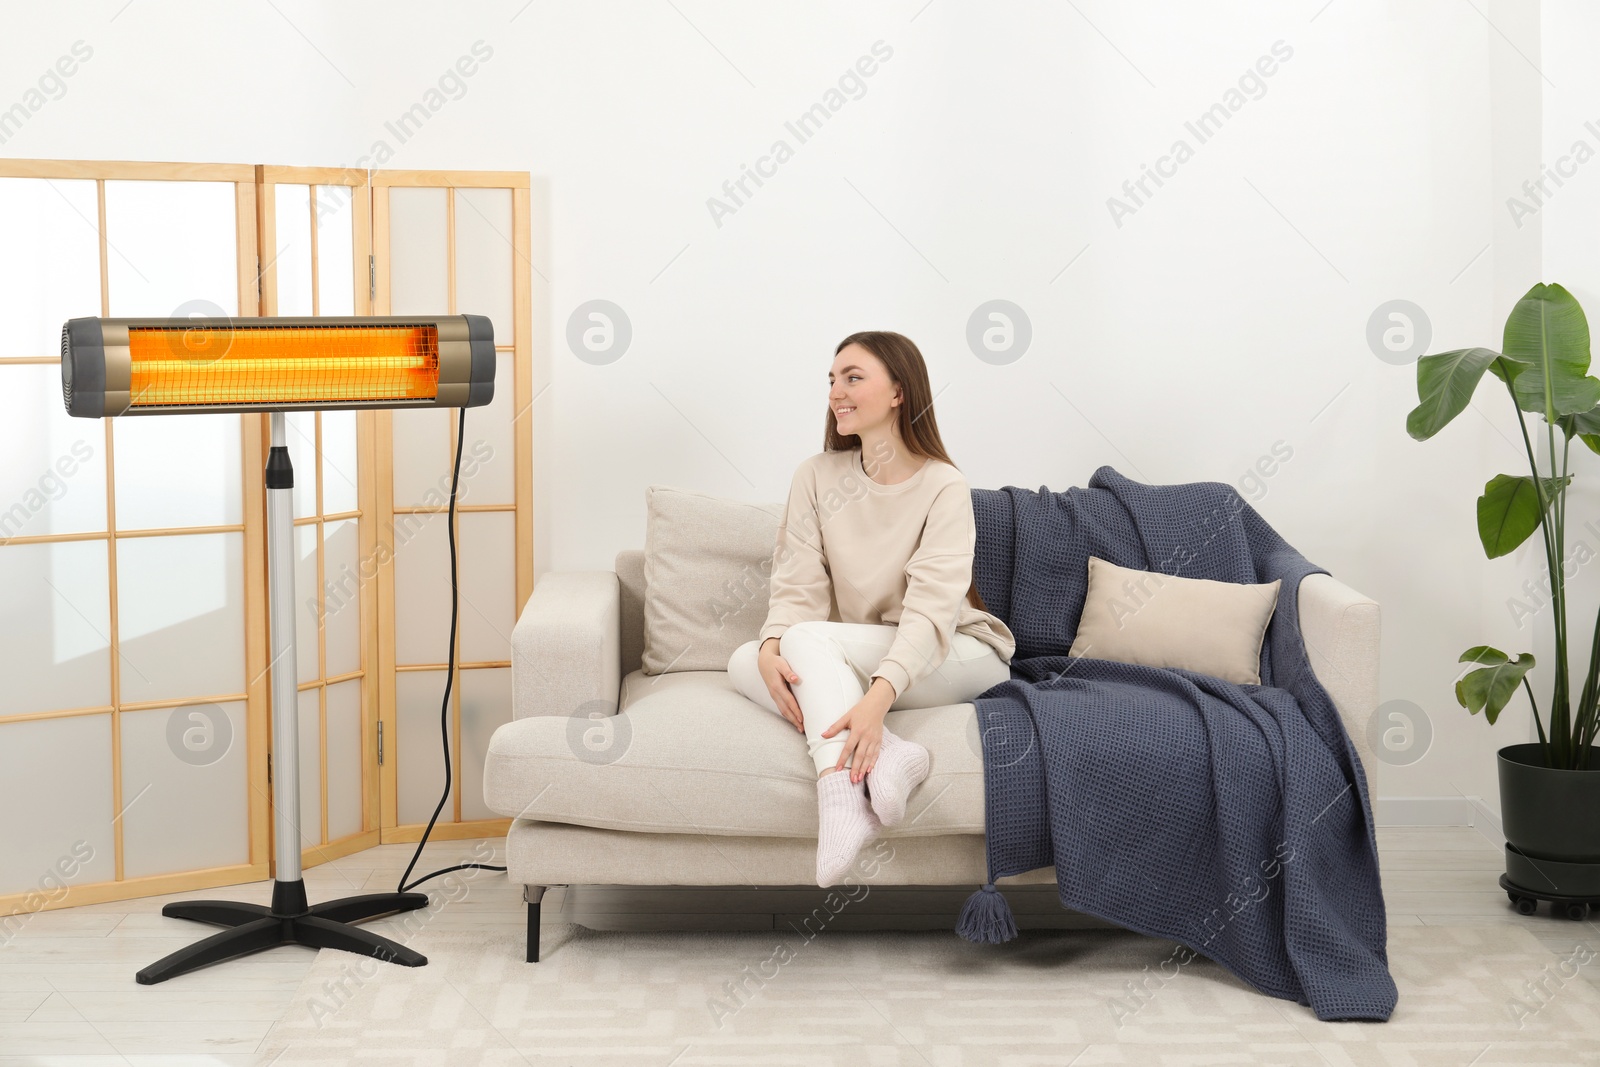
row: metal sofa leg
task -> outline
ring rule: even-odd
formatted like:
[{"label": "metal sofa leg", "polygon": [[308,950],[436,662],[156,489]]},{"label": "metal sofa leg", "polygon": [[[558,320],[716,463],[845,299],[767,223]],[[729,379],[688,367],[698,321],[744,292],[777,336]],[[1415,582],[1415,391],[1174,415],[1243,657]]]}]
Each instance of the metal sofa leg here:
[{"label": "metal sofa leg", "polygon": [[531,963],[539,962],[540,954],[540,924],[541,902],[547,886],[525,886],[523,895],[527,905],[527,935],[526,962]]}]

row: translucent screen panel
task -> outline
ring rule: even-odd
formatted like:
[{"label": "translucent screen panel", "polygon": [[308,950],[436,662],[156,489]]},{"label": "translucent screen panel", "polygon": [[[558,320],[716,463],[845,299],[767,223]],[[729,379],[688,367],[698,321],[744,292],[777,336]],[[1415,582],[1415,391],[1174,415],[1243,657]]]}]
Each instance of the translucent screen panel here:
[{"label": "translucent screen panel", "polygon": [[106,529],[105,450],[104,422],[98,420],[70,418],[63,408],[59,365],[16,365],[0,367],[0,486],[0,538],[100,531]]},{"label": "translucent screen panel", "polygon": [[0,648],[4,648],[4,662],[12,667],[0,689],[0,716],[69,708],[110,705],[110,626],[108,549],[103,540],[0,546]]},{"label": "translucent screen panel", "polygon": [[0,258],[0,320],[8,324],[0,334],[0,356],[58,356],[62,327],[67,319],[101,314],[97,195],[95,181],[0,177],[0,234],[4,234],[5,252]]},{"label": "translucent screen panel", "polygon": [[354,315],[354,221],[357,204],[351,188],[344,186],[317,186],[315,210],[318,246],[318,279],[319,315]]},{"label": "translucent screen panel", "polygon": [[516,411],[514,391],[514,357],[512,352],[498,352],[496,356],[495,393],[490,405],[467,410],[466,449],[462,462],[460,502],[478,504],[515,504],[515,450],[513,421]]},{"label": "translucent screen panel", "polygon": [[513,340],[513,256],[512,191],[508,189],[460,189],[455,189],[456,299],[458,312],[485,315],[492,320],[496,345],[510,345]]},{"label": "translucent screen panel", "polygon": [[499,818],[500,814],[490,810],[483,801],[483,775],[490,737],[497,727],[511,720],[510,668],[488,668],[463,671],[457,676],[462,687],[461,730],[462,820]]},{"label": "translucent screen panel", "polygon": [[393,461],[393,502],[396,507],[421,506],[441,506],[447,504],[452,474],[451,450],[454,440],[454,426],[448,409],[423,410],[395,410],[392,415]]},{"label": "translucent screen panel", "polygon": [[361,679],[353,679],[327,687],[327,722],[328,834],[331,841],[362,831],[362,766]]},{"label": "translucent screen panel", "polygon": [[448,314],[448,291],[447,190],[436,188],[391,188],[389,192],[390,214],[390,278],[391,314],[414,314]]},{"label": "translucent screen panel", "polygon": [[352,411],[327,411],[321,413],[322,425],[322,486],[324,514],[338,514],[357,510],[359,506],[357,481],[358,465],[356,413]]},{"label": "translucent screen panel", "polygon": [[298,663],[297,677],[299,684],[319,679],[318,613],[319,609],[316,558],[318,527],[314,524],[294,527],[293,536],[295,552],[296,656]]},{"label": "translucent screen panel", "polygon": [[399,514],[395,517],[394,572],[395,655],[397,664],[444,664],[449,652],[450,580],[446,514]]},{"label": "translucent screen panel", "polygon": [[326,649],[326,669],[328,677],[335,677],[360,669],[360,545],[357,519],[324,524],[325,552],[324,557],[325,589],[325,613],[323,620]]},{"label": "translucent screen panel", "polygon": [[122,713],[121,756],[123,793],[124,873],[126,878],[241,864],[249,862],[246,713],[242,701]]},{"label": "translucent screen panel", "polygon": [[226,182],[105,181],[109,304],[111,316],[185,317],[194,314],[238,315],[238,296],[235,185]]},{"label": "translucent screen panel", "polygon": [[321,828],[322,810],[321,793],[320,689],[309,689],[298,693],[298,763],[302,849],[308,849],[322,843]]},{"label": "translucent screen panel", "polygon": [[316,412],[285,412],[285,439],[293,469],[294,485],[292,491],[294,518],[310,517],[317,514],[316,494],[318,469],[316,458]]},{"label": "translucent screen panel", "polygon": [[[113,826],[115,807],[111,791],[111,733],[108,713],[14,723],[0,723],[0,812],[4,812],[4,846],[0,848],[0,895],[39,891],[49,899],[59,898],[60,886],[109,881],[115,877]],[[7,927],[0,918],[0,944],[6,940]]]},{"label": "translucent screen panel", "polygon": [[130,538],[117,542],[122,699],[127,702],[233,694],[244,691],[243,534],[231,533]]},{"label": "translucent screen panel", "polygon": [[312,292],[311,211],[308,185],[282,184],[275,187],[274,200],[276,219],[275,247],[271,251],[276,272],[278,293],[277,314],[301,316],[313,314]]},{"label": "translucent screen panel", "polygon": [[[114,438],[117,523],[119,530],[129,530],[235,524],[242,523],[242,493],[241,416],[234,414],[185,415],[120,418],[112,420]],[[262,483],[258,481],[251,487],[254,492]]]},{"label": "translucent screen panel", "polygon": [[[461,658],[463,662],[504,661],[510,658],[510,635],[515,623],[515,515],[510,512],[465,513],[459,516],[460,542],[458,550],[459,570]],[[448,571],[444,576],[448,596]]]},{"label": "translucent screen panel", "polygon": [[[444,786],[440,717],[445,681],[445,671],[399,672],[396,676],[396,707],[399,737],[397,746],[398,816],[400,824],[425,824],[432,815]],[[453,796],[458,783],[452,780],[452,794],[440,816],[441,821],[453,821]]]}]

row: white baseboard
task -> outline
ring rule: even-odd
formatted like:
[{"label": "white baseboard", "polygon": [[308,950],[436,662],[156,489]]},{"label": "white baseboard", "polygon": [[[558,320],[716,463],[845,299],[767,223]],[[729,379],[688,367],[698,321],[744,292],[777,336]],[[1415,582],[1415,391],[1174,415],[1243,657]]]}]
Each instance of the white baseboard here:
[{"label": "white baseboard", "polygon": [[1386,826],[1473,826],[1476,813],[1472,801],[1460,795],[1447,797],[1376,797],[1374,801],[1374,816],[1376,824]]},{"label": "white baseboard", "polygon": [[1503,848],[1505,840],[1500,830],[1498,813],[1493,811],[1480,798],[1457,795],[1448,797],[1377,797],[1374,801],[1374,820],[1378,826],[1405,826],[1428,827],[1457,826],[1474,828],[1498,848]]}]

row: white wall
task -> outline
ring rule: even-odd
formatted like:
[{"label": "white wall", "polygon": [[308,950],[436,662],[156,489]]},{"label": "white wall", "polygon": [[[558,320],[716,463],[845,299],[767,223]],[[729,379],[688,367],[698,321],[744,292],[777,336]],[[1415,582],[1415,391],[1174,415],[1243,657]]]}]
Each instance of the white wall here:
[{"label": "white wall", "polygon": [[[1542,0],[1543,46],[1539,66],[1549,81],[1542,88],[1542,163],[1557,173],[1547,180],[1538,216],[1524,217],[1528,225],[1537,219],[1543,240],[1542,280],[1564,284],[1585,307],[1593,331],[1600,332],[1600,260],[1596,253],[1600,222],[1600,163],[1593,157],[1579,164],[1577,156],[1600,157],[1600,73],[1593,64],[1592,48],[1600,38],[1600,9],[1572,0]],[[1568,578],[1569,662],[1574,693],[1581,692],[1600,607],[1600,569],[1592,561]],[[1574,443],[1570,467],[1576,477],[1568,498],[1567,547],[1571,553],[1581,540],[1591,552],[1600,553],[1600,457]],[[1541,657],[1553,654],[1551,609],[1540,614]],[[1545,572],[1543,555],[1529,560],[1528,569],[1542,578]],[[1549,696],[1536,687],[1543,713]],[[1519,188],[1506,193],[1532,202]],[[1521,180],[1537,178],[1534,167]]]},{"label": "white wall", "polygon": [[[512,0],[454,11],[439,3],[222,5],[111,0],[67,13],[33,6],[0,41],[0,108],[80,38],[95,54],[0,150],[6,156],[355,165],[381,138],[395,151],[385,167],[529,170],[549,228],[535,237],[535,302],[547,309],[536,439],[537,570],[607,567],[618,549],[643,543],[644,487],[660,482],[751,500],[779,500],[795,464],[820,447],[827,369],[838,338],[862,328],[900,329],[919,343],[931,367],[943,437],[973,486],[1066,489],[1106,463],[1141,481],[1238,480],[1280,440],[1293,452],[1252,501],[1309,558],[1384,605],[1383,697],[1420,704],[1435,736],[1419,763],[1373,768],[1385,796],[1495,796],[1493,749],[1522,738],[1518,721],[1489,730],[1453,703],[1459,651],[1504,635],[1504,596],[1528,560],[1485,562],[1476,539],[1472,502],[1492,472],[1518,469],[1504,437],[1516,431],[1485,387],[1472,414],[1424,445],[1405,434],[1415,368],[1381,361],[1367,345],[1367,319],[1386,300],[1412,300],[1432,321],[1431,351],[1497,342],[1506,310],[1539,274],[1538,236],[1506,231],[1503,184],[1537,155],[1542,82],[1510,43],[1540,61],[1540,5],[1411,0],[1056,5],[925,1],[752,5],[686,0],[591,4]],[[1549,97],[1545,143],[1568,137],[1596,80],[1576,25],[1595,21],[1575,0],[1545,0],[1545,50],[1565,95]],[[1574,188],[1540,217],[1550,269],[1584,298],[1600,291],[1589,249],[1600,199]],[[1007,367],[979,361],[964,340],[969,314],[995,297],[1021,305],[1033,326],[1031,349]],[[580,361],[565,345],[567,316],[597,297],[620,304],[633,324],[631,348],[606,366]],[[403,145],[386,128],[480,39],[493,56]],[[804,145],[784,129],[881,40],[893,53]],[[1205,144],[1185,129],[1279,41],[1291,53]],[[1195,152],[1119,226],[1106,204],[1181,137]],[[794,155],[719,226],[706,204],[783,137]]]}]

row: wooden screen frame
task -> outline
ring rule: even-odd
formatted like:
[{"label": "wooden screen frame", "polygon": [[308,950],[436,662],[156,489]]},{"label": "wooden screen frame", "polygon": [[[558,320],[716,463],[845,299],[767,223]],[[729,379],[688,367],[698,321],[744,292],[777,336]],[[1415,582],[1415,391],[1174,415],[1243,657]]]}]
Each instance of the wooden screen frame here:
[{"label": "wooden screen frame", "polygon": [[[0,177],[97,181],[101,316],[110,316],[104,182],[110,180],[234,182],[239,315],[252,318],[276,307],[276,270],[260,260],[260,247],[275,238],[275,185],[283,184],[344,185],[364,200],[366,226],[359,207],[352,259],[356,314],[386,314],[389,301],[388,190],[393,187],[494,188],[511,190],[513,231],[514,505],[468,505],[457,510],[511,511],[515,522],[515,616],[519,616],[533,589],[531,198],[528,172],[458,171],[380,171],[242,164],[0,159]],[[203,532],[242,532],[244,583],[246,722],[249,862],[242,864],[124,879],[121,826],[115,829],[115,879],[76,885],[39,903],[35,890],[0,895],[0,916],[261,881],[272,876],[272,812],[268,782],[271,728],[264,470],[269,438],[267,415],[241,417],[244,522]],[[381,557],[376,580],[361,583],[363,776],[362,831],[302,852],[307,867],[382,843],[418,841],[423,825],[397,825],[397,760],[377,764],[376,727],[383,723],[391,754],[398,744],[395,692],[393,552]],[[119,704],[112,420],[105,420],[107,506],[106,533],[15,537],[0,544],[99,539],[107,540],[111,622],[112,705],[9,716],[3,722],[110,713],[113,804],[122,808],[120,710],[147,710],[239,699],[237,695]],[[358,498],[362,559],[376,558],[378,533],[394,534],[392,413],[384,410],[357,414]],[[505,835],[510,818],[442,822],[433,829],[434,841]],[[457,685],[452,755],[454,780],[460,783],[460,690]],[[59,355],[6,357],[0,365],[59,363]],[[454,312],[454,218],[450,219],[450,312]],[[369,269],[363,236],[370,246],[375,294],[362,282]],[[138,531],[137,536],[177,531]]]},{"label": "wooden screen frame", "polygon": [[[270,798],[268,787],[269,719],[266,556],[264,494],[250,492],[251,484],[262,485],[267,440],[254,420],[241,416],[242,524],[118,533],[115,512],[115,460],[112,419],[103,420],[107,499],[106,532],[93,535],[42,535],[5,539],[5,545],[101,538],[107,541],[110,620],[110,705],[7,716],[4,723],[109,712],[111,730],[114,880],[71,885],[38,908],[28,908],[29,900],[40,895],[32,890],[0,896],[0,916],[31,910],[44,910],[257,881],[271,875]],[[143,702],[121,702],[116,542],[127,537],[200,532],[241,532],[243,537],[246,755],[248,859],[246,863],[125,879],[124,874],[121,713],[239,700],[236,694]],[[100,316],[110,316],[110,301],[105,182],[111,180],[232,182],[235,188],[236,262],[239,314],[246,318],[259,314],[257,275],[257,190],[255,168],[247,165],[116,161],[0,160],[0,177],[57,180],[94,180],[97,186],[100,296]],[[59,364],[60,357],[43,356],[0,359],[0,364]]]},{"label": "wooden screen frame", "polygon": [[[531,366],[531,176],[526,172],[413,170],[371,172],[376,301],[374,314],[391,315],[390,188],[440,188],[447,191],[448,313],[456,313],[454,188],[510,189],[512,200],[512,248],[514,396],[515,493],[513,505],[457,505],[457,544],[460,513],[477,511],[512,512],[515,526],[515,580],[514,617],[519,617],[533,589]],[[386,736],[399,743],[395,678],[400,669],[434,669],[438,667],[398,668],[395,659],[395,622],[394,559],[392,554],[380,564],[378,575],[380,707]],[[434,827],[429,840],[457,840],[506,835],[512,820],[508,818],[461,821],[461,684],[452,688],[451,773],[455,784],[452,820],[441,819]],[[396,512],[393,496],[393,412],[377,411],[378,522],[392,537]],[[382,768],[382,844],[419,842],[427,824],[400,824],[398,759],[387,759]],[[471,668],[510,667],[510,660],[471,664]],[[455,644],[460,682],[460,634],[458,630]],[[400,514],[425,512],[425,508],[402,508]],[[450,460],[455,462],[454,434],[450,437]]]},{"label": "wooden screen frame", "polygon": [[[376,592],[372,581],[359,584],[360,638],[360,666],[356,672],[329,680],[324,657],[319,650],[318,681],[298,684],[297,693],[313,688],[320,690],[320,732],[318,746],[323,766],[327,759],[327,686],[360,677],[361,681],[362,819],[358,831],[327,842],[327,781],[320,776],[320,844],[302,848],[302,868],[308,868],[379,844],[379,784],[375,744],[378,719],[375,640]],[[340,186],[350,189],[353,221],[351,276],[355,315],[370,315],[369,261],[371,242],[370,189],[365,171],[342,168],[257,165],[259,241],[264,248],[276,248],[276,189],[283,184],[312,185],[311,284],[313,316],[319,313],[319,262],[315,238],[315,186]],[[356,414],[359,559],[371,559],[376,550],[377,523],[373,445],[376,412],[359,410]],[[271,316],[279,314],[276,256],[263,261],[260,268],[261,315]],[[325,520],[319,491],[317,517],[296,516],[295,526],[315,524],[321,527]],[[257,415],[263,439],[269,439],[269,415]],[[318,589],[324,581],[322,548],[318,550]],[[319,464],[322,450],[320,428],[314,445]],[[309,814],[301,810],[302,829]],[[259,490],[265,500],[264,483]]]}]

